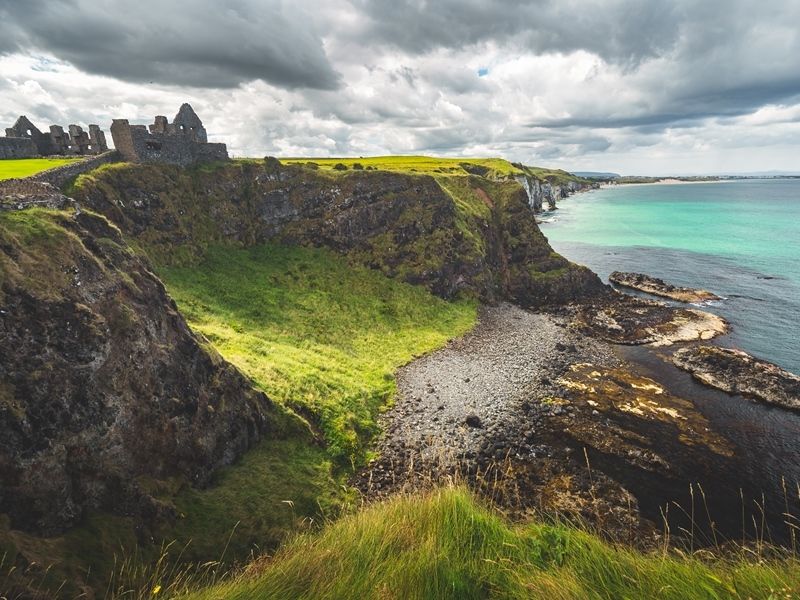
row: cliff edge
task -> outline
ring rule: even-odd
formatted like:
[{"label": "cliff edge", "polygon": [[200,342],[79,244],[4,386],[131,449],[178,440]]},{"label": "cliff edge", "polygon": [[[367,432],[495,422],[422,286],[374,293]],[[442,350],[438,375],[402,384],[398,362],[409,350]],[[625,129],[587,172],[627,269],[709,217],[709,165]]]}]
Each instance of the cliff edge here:
[{"label": "cliff edge", "polygon": [[161,283],[127,244],[118,229],[101,216],[77,209],[53,210],[36,208],[0,213],[0,451],[0,513],[8,514],[13,528],[51,535],[76,524],[88,509],[106,509],[120,514],[153,516],[164,508],[144,490],[143,479],[182,476],[194,485],[205,486],[215,468],[230,463],[271,430],[273,407],[265,394],[254,391],[247,380],[190,330]]}]

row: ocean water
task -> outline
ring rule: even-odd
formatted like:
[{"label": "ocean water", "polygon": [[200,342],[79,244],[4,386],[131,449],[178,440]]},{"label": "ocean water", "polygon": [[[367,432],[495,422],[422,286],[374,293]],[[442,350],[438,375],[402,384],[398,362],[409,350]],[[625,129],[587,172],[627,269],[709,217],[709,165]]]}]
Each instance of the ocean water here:
[{"label": "ocean water", "polygon": [[800,179],[773,179],[710,183],[662,185],[619,186],[578,194],[560,202],[558,210],[544,214],[541,227],[554,249],[573,261],[588,266],[604,279],[614,270],[643,272],[674,284],[708,289],[725,299],[703,307],[726,318],[732,324],[733,332],[721,341],[726,345],[739,348],[800,374]]}]

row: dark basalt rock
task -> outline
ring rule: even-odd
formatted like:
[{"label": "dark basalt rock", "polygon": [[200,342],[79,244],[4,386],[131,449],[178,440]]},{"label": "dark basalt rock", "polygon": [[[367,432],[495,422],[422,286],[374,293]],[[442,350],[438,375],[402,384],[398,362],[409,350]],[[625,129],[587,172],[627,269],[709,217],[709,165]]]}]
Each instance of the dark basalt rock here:
[{"label": "dark basalt rock", "polygon": [[714,346],[684,347],[673,354],[673,364],[689,372],[700,382],[732,394],[740,394],[772,404],[800,411],[800,377],[789,372],[773,364],[756,358],[742,351]]},{"label": "dark basalt rock", "polygon": [[191,332],[162,285],[124,241],[119,230],[102,217],[87,213],[25,211],[0,215],[0,473],[0,513],[9,514],[11,528],[53,535],[75,524],[90,508],[147,517],[170,512],[139,485],[140,478],[182,477],[195,486],[206,485],[216,467],[231,463],[270,430],[274,409],[266,396],[253,390],[248,381]]},{"label": "dark basalt rock", "polygon": [[574,323],[581,332],[615,343],[633,345],[650,344],[660,346],[667,346],[677,342],[708,340],[727,332],[728,328],[727,322],[719,316],[707,312],[694,309],[674,308],[659,302],[647,300],[616,292],[611,292],[584,303],[577,308]]},{"label": "dark basalt rock", "polygon": [[614,271],[609,275],[609,281],[613,284],[681,302],[690,303],[696,303],[720,300],[720,297],[706,290],[674,286],[665,282],[661,279],[638,273]]},{"label": "dark basalt rock", "polygon": [[477,415],[471,414],[466,417],[465,422],[469,427],[476,428],[482,428],[482,421]]}]

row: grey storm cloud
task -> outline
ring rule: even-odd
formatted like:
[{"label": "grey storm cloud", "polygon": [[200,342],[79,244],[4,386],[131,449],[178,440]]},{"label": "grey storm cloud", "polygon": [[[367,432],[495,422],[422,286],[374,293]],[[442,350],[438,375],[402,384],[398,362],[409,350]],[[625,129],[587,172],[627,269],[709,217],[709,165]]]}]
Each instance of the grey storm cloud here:
[{"label": "grey storm cloud", "polygon": [[501,0],[490,2],[482,0],[355,0],[371,21],[361,34],[372,42],[392,44],[409,52],[426,52],[436,48],[457,48],[488,41],[503,43],[512,39],[536,53],[586,50],[597,54],[610,62],[635,63],[666,51],[675,44],[680,33],[681,14],[680,3],[642,0],[579,1],[529,0]]},{"label": "grey storm cloud", "polygon": [[[500,0],[492,3],[479,0],[355,0],[369,20],[359,34],[371,44],[395,47],[410,54],[425,54],[442,48],[480,52],[480,44],[489,43],[507,47],[509,52],[566,53],[582,50],[596,55],[631,77],[628,82],[641,90],[647,101],[621,117],[616,108],[613,90],[606,98],[598,97],[595,109],[557,119],[544,119],[531,124],[540,127],[582,126],[611,128],[675,124],[718,116],[743,115],[764,104],[790,100],[800,92],[800,1],[764,0],[757,4],[750,0],[562,0]],[[634,75],[649,62],[660,63],[661,76],[637,83]]]},{"label": "grey storm cloud", "polygon": [[85,71],[130,81],[218,88],[233,87],[250,80],[260,79],[285,88],[334,89],[340,85],[340,78],[328,60],[320,37],[315,33],[302,12],[278,0],[140,0],[134,2],[118,0],[0,0],[0,54],[15,51],[38,51],[51,53]]},{"label": "grey storm cloud", "polygon": [[166,111],[187,96],[211,115],[213,125],[238,153],[345,154],[431,152],[455,155],[501,153],[516,160],[546,159],[563,166],[581,157],[630,156],[637,160],[636,148],[652,148],[653,160],[667,153],[703,152],[714,144],[747,146],[753,142],[796,146],[800,101],[800,0],[0,0],[0,59],[7,65],[0,75],[0,113],[7,120],[24,110],[43,120],[86,120],[116,116],[133,104],[143,116]]}]

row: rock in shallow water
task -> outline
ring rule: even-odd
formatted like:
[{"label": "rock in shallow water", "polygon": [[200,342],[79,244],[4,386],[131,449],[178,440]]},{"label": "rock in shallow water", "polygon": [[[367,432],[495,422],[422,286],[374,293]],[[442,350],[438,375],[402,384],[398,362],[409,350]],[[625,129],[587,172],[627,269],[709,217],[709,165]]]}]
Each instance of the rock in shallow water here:
[{"label": "rock in shallow water", "polygon": [[679,349],[673,356],[673,363],[692,374],[694,378],[705,384],[733,394],[740,394],[756,398],[765,402],[800,411],[800,377],[793,374],[773,364],[756,358],[742,351],[712,346],[696,346]]},{"label": "rock in shallow water", "polygon": [[722,299],[715,294],[706,290],[675,286],[667,283],[661,279],[652,277],[645,274],[615,271],[609,275],[609,281],[616,285],[638,290],[646,293],[686,303],[698,303]]}]

